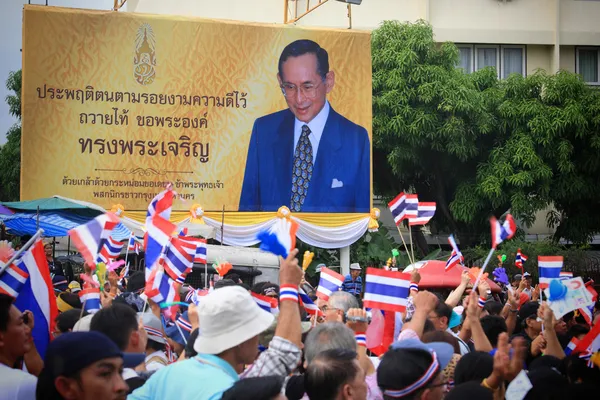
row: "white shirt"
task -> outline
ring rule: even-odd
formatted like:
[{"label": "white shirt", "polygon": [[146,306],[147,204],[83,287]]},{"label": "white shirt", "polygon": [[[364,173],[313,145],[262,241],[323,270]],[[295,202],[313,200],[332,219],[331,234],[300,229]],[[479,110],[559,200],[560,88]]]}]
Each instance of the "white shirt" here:
[{"label": "white shirt", "polygon": [[[150,372],[156,371],[168,365],[168,360],[163,351],[156,351],[146,356],[145,361],[146,366],[146,370]],[[157,357],[164,361],[164,364],[161,363],[157,361],[148,362],[153,358]]]},{"label": "white shirt", "polygon": [[318,149],[322,134],[330,112],[330,106],[327,100],[322,109],[310,122],[306,123],[301,121],[296,118],[294,128],[294,153],[300,138],[303,125],[308,125],[311,132],[308,136],[312,146],[313,158],[313,165],[315,163]]},{"label": "white shirt", "polygon": [[4,364],[0,364],[0,400],[35,400],[36,397],[35,392],[36,392],[37,378],[34,376],[21,370],[10,368]]},{"label": "white shirt", "polygon": [[459,336],[459,335],[454,332],[449,328],[445,331],[451,334],[456,338],[458,339],[461,356],[462,356],[470,352],[470,348],[469,347]]}]

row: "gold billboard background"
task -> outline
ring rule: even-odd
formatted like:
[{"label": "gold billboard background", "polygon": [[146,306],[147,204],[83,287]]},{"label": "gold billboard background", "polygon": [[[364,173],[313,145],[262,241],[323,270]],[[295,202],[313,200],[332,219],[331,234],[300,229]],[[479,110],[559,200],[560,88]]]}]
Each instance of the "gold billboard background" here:
[{"label": "gold billboard background", "polygon": [[366,129],[371,137],[371,76],[370,35],[365,32],[315,29],[115,12],[103,12],[35,6],[24,6],[23,59],[21,201],[58,194],[108,207],[119,202],[128,210],[142,210],[166,182],[173,182],[176,190],[190,203],[177,202],[175,207],[188,210],[192,203],[199,203],[206,211],[237,211],[243,178],[248,145],[255,118],[287,108],[276,79],[277,61],[283,47],[292,41],[303,38],[315,40],[330,53],[330,66],[336,73],[336,83],[329,99],[335,109]]}]

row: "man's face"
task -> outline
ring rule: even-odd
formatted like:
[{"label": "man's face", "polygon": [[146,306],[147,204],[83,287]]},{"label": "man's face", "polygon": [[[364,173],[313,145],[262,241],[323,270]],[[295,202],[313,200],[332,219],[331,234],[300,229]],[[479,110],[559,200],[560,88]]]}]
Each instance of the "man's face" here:
[{"label": "man's face", "polygon": [[566,335],[568,330],[567,325],[563,320],[564,319],[560,319],[556,322],[555,326],[555,330],[556,334],[561,335]]},{"label": "man's face", "polygon": [[350,273],[353,280],[356,280],[358,276],[359,276],[361,271],[359,270],[351,270]]},{"label": "man's face", "polygon": [[428,400],[440,400],[444,398],[446,392],[447,386],[444,380],[444,375],[440,372],[431,385],[424,391],[425,398]]},{"label": "man's face", "polygon": [[526,286],[527,288],[531,288],[532,284],[532,277],[526,277]]},{"label": "man's face", "polygon": [[338,309],[331,306],[329,302],[325,304],[320,308],[324,315],[325,322],[343,322],[344,317],[343,319],[344,314],[343,310]]},{"label": "man's face", "polygon": [[290,57],[282,64],[282,72],[283,76],[278,75],[278,80],[280,85],[285,92],[285,98],[290,110],[295,116],[299,120],[306,123],[310,122],[322,109],[326,100],[326,94],[330,92],[334,84],[334,74],[331,70],[327,75],[324,81],[319,74],[317,68],[317,59],[315,54],[308,53],[297,57]]},{"label": "man's face", "polygon": [[349,387],[344,389],[343,392],[344,398],[348,398],[354,400],[366,400],[368,391],[365,379],[366,375],[365,372],[356,359],[353,363],[358,370],[358,372],[352,382],[347,383]]},{"label": "man's face", "polygon": [[237,351],[236,356],[238,363],[248,365],[254,363],[258,355],[258,351],[259,339],[258,335],[244,342],[237,346]]},{"label": "man's face", "polygon": [[180,356],[184,349],[184,346],[181,344],[175,341],[170,338],[166,338],[168,343],[176,354]]},{"label": "man's face", "polygon": [[60,376],[56,379],[55,385],[60,394],[66,399],[89,400],[125,400],[127,395],[128,387],[127,383],[122,379],[123,361],[119,356],[98,361],[80,371],[79,378],[68,378]]},{"label": "man's face", "polygon": [[428,316],[428,318],[433,324],[436,330],[440,331],[444,331],[446,330],[448,326],[448,322],[446,317],[440,317],[433,311],[431,311]]},{"label": "man's face", "polygon": [[52,245],[45,245],[44,248],[45,255],[48,257],[51,257],[52,255]]},{"label": "man's face", "polygon": [[13,305],[10,310],[9,315],[9,320],[6,331],[0,333],[0,351],[8,355],[12,359],[16,359],[23,356],[23,355],[31,350],[31,329],[24,323],[22,313]]},{"label": "man's face", "polygon": [[147,333],[143,326],[143,322],[140,320],[138,324],[138,331],[133,331],[130,337],[130,342],[129,347],[130,345],[131,350],[127,350],[129,351],[139,353],[145,353],[148,339]]}]

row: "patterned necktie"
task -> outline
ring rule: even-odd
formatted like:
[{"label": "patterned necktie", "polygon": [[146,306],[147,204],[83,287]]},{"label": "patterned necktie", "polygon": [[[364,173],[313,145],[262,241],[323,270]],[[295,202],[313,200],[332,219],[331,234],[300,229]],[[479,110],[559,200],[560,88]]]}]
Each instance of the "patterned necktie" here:
[{"label": "patterned necktie", "polygon": [[307,125],[303,125],[301,135],[294,153],[294,159],[292,180],[291,211],[299,212],[305,200],[310,180],[312,176],[313,168],[313,156],[312,145],[309,139],[309,135],[311,132]]}]

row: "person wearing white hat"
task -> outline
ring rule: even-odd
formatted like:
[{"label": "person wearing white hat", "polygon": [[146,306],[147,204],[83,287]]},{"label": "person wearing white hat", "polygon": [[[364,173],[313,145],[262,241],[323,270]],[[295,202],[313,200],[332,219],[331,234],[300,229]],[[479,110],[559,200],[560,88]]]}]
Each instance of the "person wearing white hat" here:
[{"label": "person wearing white hat", "polygon": [[271,313],[260,308],[247,291],[238,286],[225,287],[215,290],[204,297],[197,308],[199,320],[200,332],[194,344],[194,350],[199,353],[196,357],[169,365],[153,374],[145,385],[136,390],[129,396],[127,400],[158,400],[174,398],[201,400],[220,399],[222,394],[236,382],[245,365],[254,364],[247,376],[268,376],[272,375],[287,376],[300,361],[301,329],[298,301],[298,289],[302,276],[302,271],[296,258],[298,251],[294,249],[280,265],[280,308],[279,320],[274,337],[268,349],[263,352],[257,360],[259,334],[269,328],[274,321],[274,317]]},{"label": "person wearing white hat", "polygon": [[351,294],[359,298],[362,292],[362,287],[361,268],[358,263],[352,263],[350,266],[350,274],[346,275],[346,276],[341,288],[342,290]]}]

